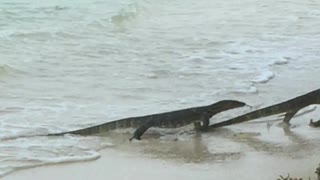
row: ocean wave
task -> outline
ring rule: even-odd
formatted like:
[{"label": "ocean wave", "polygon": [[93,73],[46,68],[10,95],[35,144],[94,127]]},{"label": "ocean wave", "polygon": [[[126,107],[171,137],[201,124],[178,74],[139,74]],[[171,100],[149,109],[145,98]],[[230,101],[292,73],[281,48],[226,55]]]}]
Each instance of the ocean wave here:
[{"label": "ocean wave", "polygon": [[289,57],[283,57],[283,58],[275,60],[275,61],[270,64],[271,65],[283,65],[288,64],[290,59],[292,58]]},{"label": "ocean wave", "polygon": [[0,65],[0,78],[4,76],[10,75],[11,74],[15,74],[19,72],[20,71],[8,65],[3,64],[5,65]]},{"label": "ocean wave", "polygon": [[258,91],[257,87],[255,87],[252,83],[251,85],[247,86],[249,85],[244,86],[246,85],[237,85],[234,87],[236,88],[230,91],[232,93],[249,94],[253,93],[252,94],[258,93]]},{"label": "ocean wave", "polygon": [[141,13],[143,8],[142,8],[136,4],[128,4],[123,8],[118,11],[117,14],[113,15],[111,18],[111,22],[115,25],[119,26],[124,25],[124,24],[129,22],[136,18]]},{"label": "ocean wave", "polygon": [[53,38],[53,33],[44,31],[30,31],[26,32],[18,31],[16,32],[15,32],[8,34],[7,35],[12,38],[27,39],[25,38],[30,39],[32,39],[38,41],[47,41],[52,38]]},{"label": "ocean wave", "polygon": [[109,147],[113,144],[101,142],[101,139],[93,137],[83,138],[85,137],[79,138],[70,136],[66,136],[63,138],[54,138],[42,137],[26,138],[22,138],[6,141],[6,143],[0,145],[1,154],[3,158],[0,159],[1,166],[0,167],[0,178],[11,173],[18,170],[36,167],[45,165],[66,163],[77,162],[89,161],[98,159],[100,155],[97,151],[103,148]]},{"label": "ocean wave", "polygon": [[[93,151],[86,151],[86,154],[82,156],[63,156],[52,158],[41,158],[31,157],[29,158],[25,157],[20,159],[19,157],[15,157],[7,158],[4,160],[0,161],[3,164],[9,164],[5,167],[0,167],[0,177],[6,176],[7,175],[13,172],[18,170],[31,168],[45,165],[66,163],[77,162],[89,161],[98,159],[100,156],[99,152]],[[10,161],[15,162],[17,163],[10,163]]]},{"label": "ocean wave", "polygon": [[252,82],[257,83],[266,83],[272,79],[273,79],[275,75],[274,74],[273,72],[268,70],[268,71],[261,72],[260,75],[258,75],[254,80],[253,78]]}]

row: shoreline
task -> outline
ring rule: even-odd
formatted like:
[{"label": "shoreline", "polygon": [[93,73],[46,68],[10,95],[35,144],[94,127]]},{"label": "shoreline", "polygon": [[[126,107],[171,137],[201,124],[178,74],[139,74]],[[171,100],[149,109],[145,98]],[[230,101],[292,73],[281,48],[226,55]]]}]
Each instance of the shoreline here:
[{"label": "shoreline", "polygon": [[[102,180],[107,178],[112,179],[157,179],[161,180],[166,179],[170,180],[175,179],[193,180],[197,178],[203,180],[222,179],[232,179],[237,178],[249,180],[254,180],[259,179],[264,180],[277,179],[281,175],[286,177],[289,172],[290,177],[298,177],[315,179],[316,175],[314,172],[320,162],[320,158],[316,153],[320,148],[316,134],[318,129],[308,128],[309,118],[319,118],[318,114],[319,108],[312,112],[292,120],[294,124],[299,124],[298,128],[293,129],[290,135],[284,134],[280,127],[274,127],[270,133],[265,130],[265,124],[256,125],[248,124],[234,126],[236,130],[246,132],[256,131],[261,132],[261,138],[257,138],[233,141],[232,137],[230,142],[222,138],[225,134],[221,135],[217,134],[204,133],[201,137],[200,141],[196,138],[174,141],[163,141],[158,138],[148,138],[140,142],[136,142],[131,144],[119,145],[100,150],[101,157],[95,161],[50,165],[16,171],[2,178],[5,180],[44,179],[49,180],[58,178],[62,180],[73,179],[77,180],[88,179]],[[256,94],[247,94],[240,98],[247,98],[249,103],[257,104],[261,99],[265,100],[263,104],[274,104],[294,97],[311,91],[320,87],[318,80],[313,77],[319,77],[320,73],[316,68],[302,69],[293,71],[290,63],[285,66],[274,66],[272,71],[275,72],[275,77],[271,81],[266,84],[255,84],[260,91]],[[211,156],[222,156],[222,160],[206,161],[206,153],[210,153],[217,152],[217,154]],[[234,149],[240,152],[239,157],[235,155],[235,159],[228,159],[228,153],[232,155]],[[268,138],[281,141],[277,143],[268,142]],[[289,139],[293,140],[293,145],[287,144]],[[201,162],[196,161],[197,158],[203,158]],[[221,132],[229,132],[229,128],[226,129]],[[235,136],[231,132],[230,137]],[[311,133],[312,138],[308,137]],[[230,129],[234,130],[232,126]]]},{"label": "shoreline", "polygon": [[26,170],[19,171],[3,178],[6,180],[33,179],[44,179],[48,180],[63,179],[73,180],[90,179],[100,180],[105,179],[144,179],[151,178],[156,180],[184,178],[182,179],[190,180],[198,178],[203,180],[218,179],[233,179],[237,178],[251,180],[262,179],[260,180],[276,179],[280,175],[285,176],[289,173],[291,177],[298,177],[315,179],[315,170],[319,162],[318,156],[316,155],[301,159],[290,159],[278,157],[273,157],[268,155],[252,153],[247,154],[247,157],[236,161],[213,164],[196,164],[190,163],[184,164],[156,159],[152,159],[137,157],[124,153],[120,153],[113,150],[101,150],[101,158],[95,161],[76,163],[61,164],[48,166],[44,166]]}]

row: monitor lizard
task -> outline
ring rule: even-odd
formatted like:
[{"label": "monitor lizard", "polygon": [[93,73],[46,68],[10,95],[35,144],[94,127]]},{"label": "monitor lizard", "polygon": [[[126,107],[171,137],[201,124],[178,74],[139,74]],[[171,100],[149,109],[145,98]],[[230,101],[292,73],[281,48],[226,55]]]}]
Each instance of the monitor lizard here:
[{"label": "monitor lizard", "polygon": [[278,114],[283,113],[285,113],[284,120],[283,118],[283,123],[289,125],[289,123],[293,116],[301,109],[313,104],[320,104],[320,89],[318,89],[311,92],[286,101],[278,104],[273,105],[253,111],[237,117],[218,123],[210,125],[209,128],[216,128],[231,125],[248,121],[260,118]]},{"label": "monitor lizard", "polygon": [[175,128],[185,126],[193,123],[197,130],[198,129],[205,130],[209,125],[209,119],[214,115],[223,111],[244,106],[247,105],[243,102],[232,100],[223,100],[216,103],[210,105],[204,106],[195,107],[167,112],[162,113],[143,116],[135,117],[131,117],[118,120],[97,125],[77,130],[64,132],[60,133],[56,133],[48,134],[48,136],[56,136],[60,135],[69,134],[88,135],[97,134],[120,128],[138,127],[135,131],[130,139],[130,142],[132,139],[136,139],[140,140],[142,135],[151,127],[170,128]]}]

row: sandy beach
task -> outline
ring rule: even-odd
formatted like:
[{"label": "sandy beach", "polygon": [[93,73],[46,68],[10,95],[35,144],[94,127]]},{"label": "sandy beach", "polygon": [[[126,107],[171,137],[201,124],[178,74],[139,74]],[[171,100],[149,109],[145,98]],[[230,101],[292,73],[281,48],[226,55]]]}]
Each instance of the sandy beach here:
[{"label": "sandy beach", "polygon": [[[182,136],[171,139],[165,139],[152,135],[146,135],[144,141],[128,143],[126,139],[128,134],[115,137],[115,145],[99,151],[101,157],[97,160],[86,162],[52,165],[18,171],[2,178],[6,180],[16,180],[35,179],[48,180],[59,179],[63,180],[106,179],[122,180],[131,179],[184,179],[188,180],[199,179],[205,180],[220,179],[229,180],[236,179],[257,180],[255,179],[267,180],[276,179],[281,175],[285,176],[289,172],[291,177],[316,178],[314,171],[320,162],[319,151],[320,147],[319,142],[318,130],[308,126],[309,118],[319,118],[319,109],[293,119],[292,123],[297,127],[287,130],[274,124],[267,130],[266,123],[247,123],[221,129],[215,132],[210,132],[186,138]],[[316,89],[320,85],[318,80],[312,77],[320,77],[319,70],[311,66],[307,69],[298,69],[293,73],[289,64],[286,68],[275,67],[274,71],[281,69],[282,73],[267,84],[259,85],[259,93],[250,98],[250,103],[255,104],[262,99],[269,102],[265,104],[277,103],[281,100],[285,100],[292,94],[296,95]],[[292,90],[294,93],[287,93]]]},{"label": "sandy beach", "polygon": [[290,172],[291,177],[310,177],[315,178],[314,171],[318,163],[319,156],[309,156],[308,158],[296,159],[285,158],[254,154],[248,155],[243,159],[231,162],[212,164],[185,164],[168,162],[157,159],[149,159],[142,157],[137,157],[133,155],[123,154],[110,150],[103,150],[101,153],[102,157],[96,161],[63,165],[57,165],[42,167],[21,171],[8,176],[2,179],[9,180],[36,179],[54,180],[58,179],[69,180],[79,180],[94,179],[98,180],[109,179],[122,180],[137,179],[153,179],[157,180],[170,179],[184,179],[188,180],[201,179],[205,180],[218,179],[230,180],[237,179],[243,179],[254,180],[258,179],[265,180],[277,179],[279,175],[287,175],[286,172]]}]

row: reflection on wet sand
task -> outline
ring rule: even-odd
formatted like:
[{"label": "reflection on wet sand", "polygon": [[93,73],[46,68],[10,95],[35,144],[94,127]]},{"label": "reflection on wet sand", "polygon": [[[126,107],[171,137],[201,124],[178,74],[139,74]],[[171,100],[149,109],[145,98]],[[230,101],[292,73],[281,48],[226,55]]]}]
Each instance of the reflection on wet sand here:
[{"label": "reflection on wet sand", "polygon": [[270,142],[259,138],[263,135],[262,134],[253,132],[235,132],[229,129],[222,128],[213,133],[217,136],[223,136],[228,139],[246,145],[254,150],[258,152],[262,152],[274,155],[279,155],[289,157],[297,158],[300,156],[305,156],[309,154],[313,154],[315,152],[319,149],[318,143],[316,141],[307,139],[291,130],[291,128],[287,126],[281,127],[272,127],[275,128],[282,128],[284,133],[277,136],[285,136],[289,138],[289,142],[284,142],[280,143]]},{"label": "reflection on wet sand", "polygon": [[287,126],[284,126],[283,129],[284,135],[288,137],[291,141],[292,142],[290,146],[290,151],[295,152],[295,155],[298,156],[304,156],[311,155],[317,153],[318,153],[320,147],[319,146],[319,140],[310,140],[299,134],[293,131],[295,130]]},{"label": "reflection on wet sand", "polygon": [[193,131],[190,131],[175,135],[169,135],[161,136],[154,134],[146,134],[143,140],[139,141],[131,142],[128,141],[129,134],[125,135],[120,133],[114,138],[114,144],[116,149],[132,153],[133,152],[147,156],[151,158],[168,159],[168,160],[181,161],[187,163],[217,162],[228,160],[233,160],[238,159],[242,156],[241,152],[215,152],[209,151],[208,143],[203,140],[201,133],[197,133]]},{"label": "reflection on wet sand", "polygon": [[235,132],[229,129],[225,128],[222,128],[217,131],[213,133],[217,136],[222,136],[225,138],[235,142],[240,143],[248,147],[249,148],[248,151],[250,151],[250,148],[258,152],[262,152],[273,153],[271,154],[282,152],[282,148],[281,145],[274,143],[262,140],[258,138],[260,135],[259,133],[251,132]]},{"label": "reflection on wet sand", "polygon": [[[189,137],[186,139],[179,139],[175,141],[165,141],[160,143],[155,141],[156,146],[148,146],[144,147],[144,152],[153,156],[153,157],[165,159],[169,158],[170,159],[180,160],[186,162],[200,163],[203,162],[209,162],[216,161],[214,162],[229,160],[234,159],[238,159],[242,156],[240,152],[215,152],[209,151],[208,143],[204,141],[201,134],[198,133],[193,136]],[[158,140],[161,141],[163,140]]]},{"label": "reflection on wet sand", "polygon": [[129,142],[128,140],[129,134],[117,133],[111,135],[116,149],[127,152],[134,153],[139,156],[143,155],[151,158],[155,158],[192,163],[217,162],[237,160],[244,156],[246,153],[253,152],[259,152],[272,155],[279,155],[283,157],[293,158],[297,158],[311,154],[320,149],[315,140],[309,140],[296,133],[288,127],[280,127],[274,126],[271,128],[282,128],[284,133],[285,134],[279,133],[277,136],[288,137],[288,141],[277,143],[260,138],[264,134],[253,132],[236,132],[227,128],[221,128],[205,133],[200,133],[190,130],[186,132],[167,135],[162,136],[156,133],[147,133],[142,141]]}]

